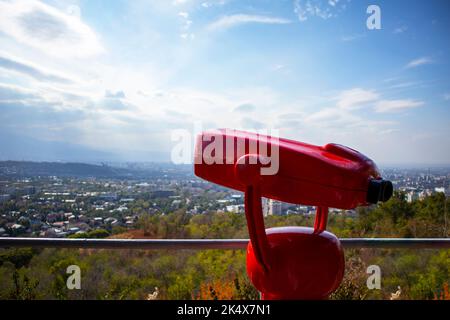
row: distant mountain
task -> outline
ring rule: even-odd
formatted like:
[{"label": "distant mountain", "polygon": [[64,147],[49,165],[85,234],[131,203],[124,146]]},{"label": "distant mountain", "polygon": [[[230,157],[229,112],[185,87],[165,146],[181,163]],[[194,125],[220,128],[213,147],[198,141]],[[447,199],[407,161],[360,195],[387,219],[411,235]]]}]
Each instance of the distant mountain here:
[{"label": "distant mountain", "polygon": [[45,176],[90,177],[120,177],[131,176],[133,175],[130,170],[115,168],[103,165],[98,165],[79,163],[44,162],[14,161],[2,161],[0,164],[0,175],[5,176]]},{"label": "distant mountain", "polygon": [[192,175],[192,170],[186,166],[178,166],[170,164],[158,164],[134,167],[116,167],[105,165],[99,165],[82,163],[44,162],[16,161],[0,161],[0,177],[22,177],[45,176],[72,177],[114,178],[128,179],[151,178],[160,177],[169,178],[178,178]]}]

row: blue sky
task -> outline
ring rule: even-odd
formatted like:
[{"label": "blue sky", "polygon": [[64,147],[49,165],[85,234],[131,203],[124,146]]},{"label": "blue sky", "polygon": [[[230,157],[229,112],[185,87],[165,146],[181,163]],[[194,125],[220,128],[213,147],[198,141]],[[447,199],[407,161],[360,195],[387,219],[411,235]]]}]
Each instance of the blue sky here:
[{"label": "blue sky", "polygon": [[[315,144],[341,143],[361,151],[380,164],[450,164],[450,40],[449,1],[358,1],[338,0],[252,1],[214,0],[54,1],[0,1],[0,159],[60,160],[119,160],[138,161],[167,160],[175,142],[170,139],[174,129],[185,129],[191,132],[200,124],[204,128],[278,129],[281,136]],[[379,5],[381,12],[381,30],[369,30],[366,25],[367,7],[372,4]]]}]

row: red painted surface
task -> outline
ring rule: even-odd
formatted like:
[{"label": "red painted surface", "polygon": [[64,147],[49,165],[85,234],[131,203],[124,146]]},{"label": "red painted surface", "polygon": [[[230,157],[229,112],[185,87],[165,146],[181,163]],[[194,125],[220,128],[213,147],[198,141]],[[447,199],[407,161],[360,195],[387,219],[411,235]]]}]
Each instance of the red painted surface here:
[{"label": "red painted surface", "polygon": [[[392,184],[381,179],[380,173],[373,161],[355,150],[337,144],[328,144],[322,147],[289,140],[239,131],[216,130],[203,133],[196,138],[195,174],[204,179],[231,188],[245,192],[245,212],[251,241],[247,250],[247,272],[253,284],[262,294],[263,299],[324,299],[339,286],[343,276],[345,263],[343,251],[339,241],[334,235],[326,231],[328,207],[347,209],[352,209],[357,206],[388,199],[392,193]],[[274,228],[265,230],[261,204],[261,196],[286,202],[316,206],[317,210],[314,228],[297,227]],[[262,160],[269,158],[276,159],[271,153],[267,154],[263,145],[276,146],[279,157],[279,169],[274,175],[261,175],[261,168],[270,166]]]},{"label": "red painted surface", "polygon": [[262,294],[264,299],[326,299],[339,285],[343,277],[345,264],[343,250],[339,241],[335,235],[326,231],[316,234],[312,228],[302,227],[267,228],[267,238],[270,245],[269,264],[270,268],[268,272],[265,272],[255,257],[254,248],[250,242],[247,249],[247,273],[252,283]]}]

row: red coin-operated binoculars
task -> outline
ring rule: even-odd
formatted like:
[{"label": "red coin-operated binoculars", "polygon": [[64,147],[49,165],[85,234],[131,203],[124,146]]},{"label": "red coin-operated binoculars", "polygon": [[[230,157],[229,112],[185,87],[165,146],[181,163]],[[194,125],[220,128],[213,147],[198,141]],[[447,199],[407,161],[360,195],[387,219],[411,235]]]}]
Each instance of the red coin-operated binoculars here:
[{"label": "red coin-operated binoculars", "polygon": [[[328,144],[324,146],[316,146],[290,140],[235,130],[222,129],[204,132],[197,137],[195,153],[195,174],[204,179],[245,193],[245,211],[250,239],[247,250],[247,270],[249,278],[262,295],[262,299],[325,299],[341,284],[345,266],[343,249],[338,238],[332,233],[325,231],[328,217],[328,208],[353,209],[357,206],[386,201],[392,196],[393,188],[391,182],[382,179],[374,162],[355,150],[336,144]],[[261,197],[297,204],[317,206],[314,228],[302,227],[285,227],[265,229],[261,201]]]}]

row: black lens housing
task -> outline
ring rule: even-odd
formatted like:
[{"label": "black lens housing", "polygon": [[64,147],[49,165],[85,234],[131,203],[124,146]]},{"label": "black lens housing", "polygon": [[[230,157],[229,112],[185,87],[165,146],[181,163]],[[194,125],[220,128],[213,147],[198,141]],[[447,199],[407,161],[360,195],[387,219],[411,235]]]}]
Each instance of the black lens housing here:
[{"label": "black lens housing", "polygon": [[367,195],[367,199],[366,199],[368,203],[376,204],[379,200],[383,202],[387,201],[392,197],[393,193],[393,186],[391,182],[387,180],[379,179],[373,179],[369,181],[369,183]]}]

